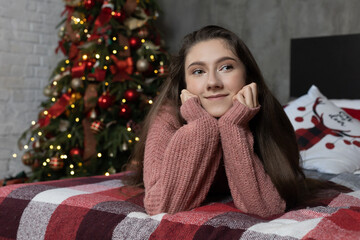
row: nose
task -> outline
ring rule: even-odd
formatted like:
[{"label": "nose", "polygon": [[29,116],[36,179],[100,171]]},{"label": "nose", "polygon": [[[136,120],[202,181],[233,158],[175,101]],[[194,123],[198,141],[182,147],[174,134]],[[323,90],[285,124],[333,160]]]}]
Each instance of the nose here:
[{"label": "nose", "polygon": [[208,76],[207,86],[207,90],[215,89],[219,89],[223,88],[223,83],[221,79],[221,75],[220,77],[216,70],[215,72],[210,72],[210,74]]}]

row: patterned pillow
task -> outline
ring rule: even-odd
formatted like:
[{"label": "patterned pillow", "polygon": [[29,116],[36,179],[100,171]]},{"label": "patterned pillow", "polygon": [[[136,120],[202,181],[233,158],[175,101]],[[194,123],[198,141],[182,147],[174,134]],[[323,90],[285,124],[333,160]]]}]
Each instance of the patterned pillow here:
[{"label": "patterned pillow", "polygon": [[289,103],[285,109],[284,109],[293,125],[295,130],[302,159],[304,169],[311,169],[326,173],[338,174],[344,172],[354,172],[360,168],[360,121],[352,117],[342,109],[336,106],[321,93],[316,86],[312,86],[309,90],[307,94]]}]

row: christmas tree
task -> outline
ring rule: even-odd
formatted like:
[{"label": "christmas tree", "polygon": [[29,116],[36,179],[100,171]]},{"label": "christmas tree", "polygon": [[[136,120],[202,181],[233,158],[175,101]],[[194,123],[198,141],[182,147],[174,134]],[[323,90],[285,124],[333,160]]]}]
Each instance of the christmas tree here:
[{"label": "christmas tree", "polygon": [[43,92],[47,99],[41,103],[41,108],[37,121],[33,121],[30,128],[23,133],[19,140],[20,147],[26,149],[22,159],[23,163],[32,167],[33,172],[32,180],[45,180],[102,174],[112,174],[119,171],[128,160],[131,150],[137,141],[141,122],[157,94],[158,89],[166,74],[168,59],[161,36],[154,23],[159,14],[159,7],[154,0],[65,0],[64,20],[58,25],[60,41],[56,52],[61,51],[65,57],[54,70]]}]

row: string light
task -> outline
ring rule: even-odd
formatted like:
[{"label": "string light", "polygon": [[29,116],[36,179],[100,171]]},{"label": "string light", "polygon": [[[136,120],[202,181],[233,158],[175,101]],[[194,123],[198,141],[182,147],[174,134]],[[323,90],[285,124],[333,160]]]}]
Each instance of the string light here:
[{"label": "string light", "polygon": [[106,56],[105,59],[108,60],[111,58],[108,56]]},{"label": "string light", "polygon": [[47,162],[43,162],[43,165],[44,167],[47,166]]},{"label": "string light", "polygon": [[65,63],[68,64],[71,62],[67,59],[66,61],[65,59]]},{"label": "string light", "polygon": [[113,54],[117,54],[117,50],[113,50]]},{"label": "string light", "polygon": [[75,104],[71,104],[71,108],[75,108]]},{"label": "string light", "polygon": [[59,157],[62,159],[67,159],[67,155],[64,154]]},{"label": "string light", "polygon": [[69,139],[73,136],[69,133],[67,136]]},{"label": "string light", "polygon": [[154,72],[156,74],[158,74],[158,70],[155,69]]},{"label": "string light", "polygon": [[149,104],[153,104],[153,101],[151,100],[148,101]]},{"label": "string light", "polygon": [[142,39],[141,42],[144,43],[145,43],[145,39]]},{"label": "string light", "polygon": [[48,147],[52,150],[54,147],[55,146],[51,145]]},{"label": "string light", "polygon": [[129,132],[131,132],[132,128],[131,130],[131,127],[128,127],[127,130]]},{"label": "string light", "polygon": [[79,162],[78,165],[80,167],[82,167],[83,163],[82,165],[82,162]]},{"label": "string light", "polygon": [[35,138],[33,137],[30,138],[31,141],[35,141]]},{"label": "string light", "polygon": [[135,137],[135,141],[139,142],[138,141],[141,139],[139,137]]},{"label": "string light", "polygon": [[118,39],[115,37],[112,38],[114,42],[115,41]]},{"label": "string light", "polygon": [[100,54],[95,54],[95,58],[98,59],[100,59]]},{"label": "string light", "polygon": [[13,153],[12,157],[15,158],[17,157],[17,154],[15,153]]},{"label": "string light", "polygon": [[108,86],[110,84],[107,82],[105,82],[105,86]]},{"label": "string light", "polygon": [[86,77],[84,76],[81,77],[82,80],[86,80]]},{"label": "string light", "polygon": [[108,70],[106,69],[109,67],[105,66],[103,68],[104,70]]},{"label": "string light", "polygon": [[46,161],[48,163],[51,161],[50,158],[47,158]]},{"label": "string light", "polygon": [[80,120],[78,117],[74,120],[77,122],[81,121]]},{"label": "string light", "polygon": [[102,156],[101,152],[100,154],[99,152],[97,155],[98,158],[101,158]]},{"label": "string light", "polygon": [[69,167],[71,168],[74,168],[74,165],[72,164],[71,163]]},{"label": "string light", "polygon": [[128,50],[128,46],[124,46],[124,50]]},{"label": "string light", "polygon": [[122,103],[126,103],[126,99],[122,99]]},{"label": "string light", "polygon": [[38,136],[42,136],[42,132],[38,132]]},{"label": "string light", "polygon": [[84,33],[88,33],[88,29],[84,29]]},{"label": "string light", "polygon": [[106,171],[105,176],[109,176],[110,174],[111,173],[107,172]]},{"label": "string light", "polygon": [[82,58],[84,61],[87,60],[88,57],[85,53],[82,57]]},{"label": "string light", "polygon": [[32,121],[31,124],[34,126],[36,123],[36,121]]},{"label": "string light", "polygon": [[61,150],[61,146],[59,144],[57,147],[57,150]]},{"label": "string light", "polygon": [[46,109],[43,113],[45,116],[48,115],[48,111]]},{"label": "string light", "polygon": [[56,98],[54,97],[50,100],[53,102],[57,101],[56,100]]},{"label": "string light", "polygon": [[130,140],[129,138],[128,143],[130,143],[131,145],[132,141],[131,138]]},{"label": "string light", "polygon": [[74,171],[70,171],[70,174],[73,175],[76,173]]},{"label": "string light", "polygon": [[64,69],[66,68],[62,67],[61,66],[60,71],[64,72],[66,70]]},{"label": "string light", "polygon": [[155,59],[154,55],[150,55],[150,58],[153,62]]}]

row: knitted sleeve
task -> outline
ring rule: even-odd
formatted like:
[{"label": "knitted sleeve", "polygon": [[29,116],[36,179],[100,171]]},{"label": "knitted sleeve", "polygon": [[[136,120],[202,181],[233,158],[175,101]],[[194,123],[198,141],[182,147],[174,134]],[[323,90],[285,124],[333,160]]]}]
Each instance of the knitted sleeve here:
[{"label": "knitted sleeve", "polygon": [[236,207],[244,212],[258,215],[264,217],[275,214],[284,212],[286,206],[285,202],[280,196],[277,190],[273,184],[270,178],[266,173],[261,162],[253,150],[253,136],[247,124],[259,110],[261,107],[251,109],[237,101],[233,105],[219,120],[219,127],[224,158],[225,167],[231,193]]},{"label": "knitted sleeve", "polygon": [[163,107],[162,109],[151,125],[146,142],[144,162],[144,176],[145,194],[144,203],[147,213],[151,215],[163,212],[172,213],[191,209],[200,205],[204,200],[213,180],[221,158],[220,140],[220,136],[216,119],[210,116],[201,106],[197,98],[191,98],[184,103],[181,107],[181,114],[188,123],[182,126],[176,120],[175,115],[169,106]]}]

